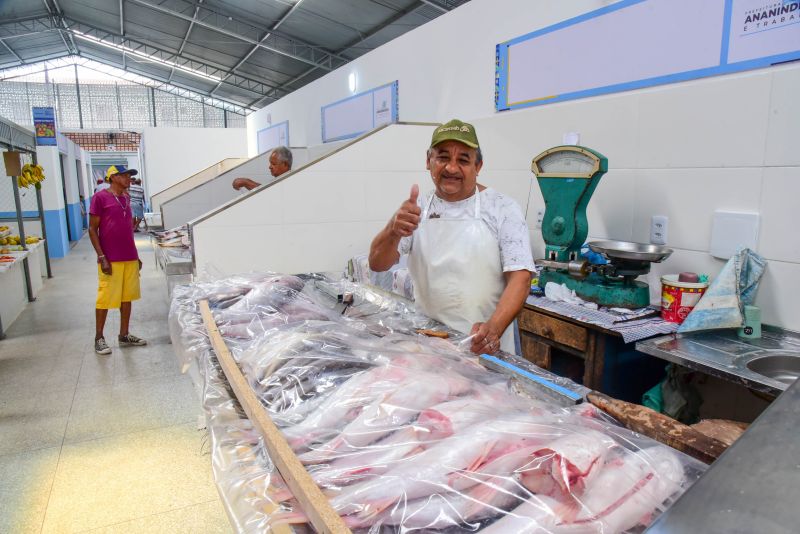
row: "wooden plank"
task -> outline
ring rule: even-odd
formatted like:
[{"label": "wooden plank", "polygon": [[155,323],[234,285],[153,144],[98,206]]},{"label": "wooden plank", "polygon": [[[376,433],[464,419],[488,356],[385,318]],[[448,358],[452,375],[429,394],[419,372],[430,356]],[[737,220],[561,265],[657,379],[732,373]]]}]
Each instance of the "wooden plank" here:
[{"label": "wooden plank", "polygon": [[519,328],[545,338],[578,350],[584,351],[587,345],[587,329],[568,322],[553,318],[528,309],[523,309],[518,316]]},{"label": "wooden plank", "polygon": [[628,428],[672,447],[709,464],[727,449],[727,445],[667,416],[645,407],[609,397],[601,393],[593,392],[586,396],[591,403],[615,418]]},{"label": "wooden plank", "polygon": [[525,331],[520,331],[520,337],[522,353],[523,357],[535,365],[544,369],[550,370],[551,366],[551,347],[546,344],[538,342],[536,338]]},{"label": "wooden plank", "polygon": [[310,521],[318,532],[335,534],[351,533],[289,446],[279,429],[275,426],[235,362],[219,332],[210,310],[208,301],[200,301],[200,310],[213,347],[222,368],[236,396],[252,423],[260,431],[272,460]]},{"label": "wooden plank", "polygon": [[724,443],[728,446],[732,445],[747,429],[749,425],[747,423],[728,420],[716,419],[706,419],[690,426],[700,432]]}]

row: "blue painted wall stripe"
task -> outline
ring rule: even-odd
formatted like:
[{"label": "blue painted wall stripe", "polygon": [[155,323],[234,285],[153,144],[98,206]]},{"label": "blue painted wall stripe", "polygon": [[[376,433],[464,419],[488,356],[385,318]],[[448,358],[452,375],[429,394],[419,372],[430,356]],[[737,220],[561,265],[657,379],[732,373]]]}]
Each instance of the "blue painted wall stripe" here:
[{"label": "blue painted wall stripe", "polygon": [[[11,218],[16,219],[16,211],[0,211],[0,218]],[[23,210],[23,217],[39,217],[39,214],[38,210],[31,210],[27,211]]]},{"label": "blue painted wall stripe", "polygon": [[67,214],[68,216],[70,236],[72,241],[77,241],[82,237],[83,229],[83,225],[81,215],[80,202],[67,205]]},{"label": "blue painted wall stripe", "polygon": [[44,216],[47,233],[47,240],[48,252],[51,258],[60,258],[66,256],[69,250],[65,212],[62,208],[57,210],[45,210]]}]

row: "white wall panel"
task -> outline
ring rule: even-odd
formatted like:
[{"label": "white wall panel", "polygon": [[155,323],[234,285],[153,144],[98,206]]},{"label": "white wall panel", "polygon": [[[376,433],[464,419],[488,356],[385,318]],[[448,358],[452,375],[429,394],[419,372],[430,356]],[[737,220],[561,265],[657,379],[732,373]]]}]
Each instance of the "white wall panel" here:
[{"label": "white wall panel", "polygon": [[670,257],[663,262],[651,264],[651,272],[645,277],[639,279],[645,281],[650,285],[651,302],[656,303],[660,302],[661,290],[660,276],[667,274],[677,274],[681,272],[695,272],[699,274],[708,274],[712,280],[716,276],[725,264],[725,261],[714,258],[705,252],[690,251],[676,248]]},{"label": "white wall panel", "polygon": [[247,156],[247,130],[243,128],[192,128],[148,127],[142,131],[142,142],[145,153],[145,161],[144,177],[148,183],[148,192],[151,197],[157,193],[225,158],[242,158]]},{"label": "white wall panel", "polygon": [[[529,208],[528,205],[530,194],[531,187],[539,187],[535,181],[535,177],[530,170],[522,169],[513,171],[507,170],[500,170],[494,171],[489,169],[487,164],[482,170],[478,178],[478,182],[488,187],[490,187],[514,199],[522,210],[524,215]],[[427,189],[432,191],[433,185],[429,173],[426,173]]]},{"label": "white wall panel", "polygon": [[[325,169],[325,164],[322,169],[313,168],[292,177],[281,184],[284,190],[285,198],[293,205],[285,211],[284,222],[288,224],[305,224],[358,221],[364,220],[366,212],[363,182],[374,176],[374,174],[360,171],[346,172]],[[301,203],[287,199],[302,199]]]},{"label": "white wall panel", "polygon": [[800,77],[800,70],[796,66],[777,69],[773,72],[769,116],[769,125],[767,133],[765,163],[767,166],[800,165],[800,149],[798,149],[798,131],[800,123]]},{"label": "white wall panel", "polygon": [[634,212],[633,241],[649,243],[651,217],[656,214],[669,216],[668,229],[668,246],[699,251],[709,251],[713,214],[715,210],[759,212],[762,168],[755,167],[726,169],[708,168],[665,169],[644,169],[639,171],[633,183],[636,191],[635,200],[631,205]]},{"label": "white wall panel", "polygon": [[598,238],[631,241],[633,229],[633,212],[631,208],[635,205],[635,189],[634,184],[638,177],[637,171],[611,169],[607,174],[602,177],[587,207],[587,216],[590,234]]},{"label": "white wall panel", "polygon": [[728,167],[759,166],[763,164],[772,74],[769,69],[659,87],[640,94],[638,163],[639,168],[697,167]]},{"label": "white wall panel", "polygon": [[418,184],[421,194],[434,188],[429,174],[424,168],[424,158],[417,170],[380,173],[364,177],[363,185],[365,202],[365,217],[369,220],[383,220],[385,224],[398,208],[403,201],[409,197],[412,184]]},{"label": "white wall panel", "polygon": [[41,193],[42,193],[43,206],[45,210],[65,209],[61,175],[61,159],[57,147],[47,146],[36,146],[38,164],[42,165],[46,179],[42,183]]},{"label": "white wall panel", "polygon": [[762,323],[777,325],[796,331],[800,331],[800,309],[797,299],[800,294],[800,264],[775,261],[770,261],[768,265],[759,287],[755,302],[762,310]]},{"label": "white wall panel", "polygon": [[[430,137],[420,136],[418,130],[412,129],[392,133],[392,143],[386,143],[381,135],[368,135],[359,140],[359,150],[343,150],[327,161],[325,165],[325,171],[348,171],[355,170],[384,172],[397,171],[415,171],[424,167],[427,149],[430,143]],[[433,124],[428,129],[433,132]]]},{"label": "white wall panel", "polygon": [[516,168],[530,168],[532,159],[545,149],[562,144],[564,132],[580,132],[580,144],[592,147],[614,162],[614,168],[632,168],[636,163],[638,108],[638,94],[625,95],[613,95],[498,114],[493,117],[476,120],[475,124],[484,154],[485,160],[503,169]]},{"label": "white wall panel", "polygon": [[245,158],[226,158],[190,176],[155,194],[151,198],[151,211],[158,212],[162,203],[166,202],[210,180],[224,172],[248,160]]},{"label": "white wall panel", "polygon": [[[764,169],[763,184],[760,201],[761,222],[759,236],[759,252],[768,258],[776,260],[800,264],[800,224],[797,219],[800,214],[800,167],[769,167]],[[800,299],[800,292],[796,295]]]}]

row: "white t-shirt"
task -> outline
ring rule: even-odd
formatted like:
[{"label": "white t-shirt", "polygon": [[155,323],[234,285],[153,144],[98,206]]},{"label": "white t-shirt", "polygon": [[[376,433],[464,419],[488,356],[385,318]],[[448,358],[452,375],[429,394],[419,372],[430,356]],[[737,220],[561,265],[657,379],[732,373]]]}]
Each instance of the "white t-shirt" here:
[{"label": "white t-shirt", "polygon": [[104,182],[99,184],[98,184],[95,189],[95,193],[97,193],[103,190],[110,188],[110,184],[106,182]]},{"label": "white t-shirt", "polygon": [[[500,257],[504,272],[523,270],[534,272],[535,268],[530,245],[528,227],[519,205],[512,199],[490,188],[480,191],[480,216],[498,241],[500,248]],[[449,202],[435,196],[429,210],[428,216],[436,214],[443,218],[454,218],[473,217],[475,212],[475,195],[464,200],[455,202]],[[413,246],[413,236],[401,238],[398,250],[401,255],[408,254]],[[418,197],[418,204],[423,212],[434,191],[430,191],[423,196]]]}]

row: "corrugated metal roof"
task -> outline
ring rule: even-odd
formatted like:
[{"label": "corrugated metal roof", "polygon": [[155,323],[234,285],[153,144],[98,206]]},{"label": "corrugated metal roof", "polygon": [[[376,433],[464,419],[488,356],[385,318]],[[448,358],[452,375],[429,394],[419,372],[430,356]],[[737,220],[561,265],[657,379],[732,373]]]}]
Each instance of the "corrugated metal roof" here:
[{"label": "corrugated metal roof", "polygon": [[3,70],[54,58],[75,55],[98,61],[249,109],[257,109],[299,88],[330,71],[469,0],[121,0],[4,0],[0,6],[0,79]]}]

